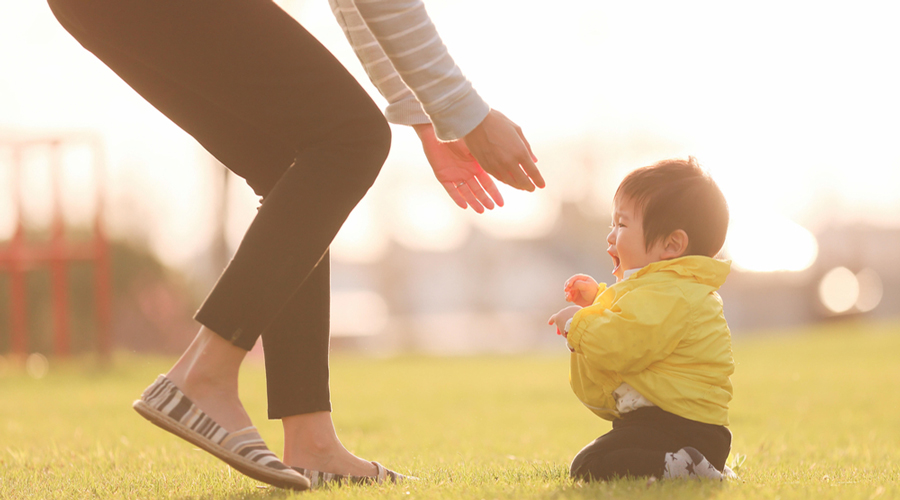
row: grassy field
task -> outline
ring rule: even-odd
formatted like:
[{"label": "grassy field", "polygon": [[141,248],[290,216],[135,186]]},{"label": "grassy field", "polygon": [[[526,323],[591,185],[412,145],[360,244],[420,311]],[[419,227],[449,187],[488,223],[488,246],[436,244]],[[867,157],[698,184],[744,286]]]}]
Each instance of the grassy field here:
[{"label": "grassy field", "polygon": [[[297,494],[269,488],[238,474],[192,446],[148,424],[130,408],[130,403],[172,360],[121,355],[107,368],[93,367],[89,359],[52,364],[43,379],[33,379],[7,361],[0,368],[0,498],[173,498],[177,499],[386,498],[454,499],[709,498],[747,499],[766,498],[853,499],[900,498],[900,325],[843,324],[800,331],[746,336],[735,341],[737,366],[731,428],[735,436],[731,460],[742,480],[727,484],[626,480],[597,484],[574,483],[567,478],[567,464],[581,447],[610,428],[576,402],[568,387],[566,355],[487,356],[471,358],[404,357],[379,359],[337,354],[332,359],[332,386],[336,425],[345,444],[358,454],[422,479],[412,484],[332,488]],[[264,372],[260,365],[247,363],[240,386],[245,405],[272,449],[281,452],[280,423],[265,420]]]}]

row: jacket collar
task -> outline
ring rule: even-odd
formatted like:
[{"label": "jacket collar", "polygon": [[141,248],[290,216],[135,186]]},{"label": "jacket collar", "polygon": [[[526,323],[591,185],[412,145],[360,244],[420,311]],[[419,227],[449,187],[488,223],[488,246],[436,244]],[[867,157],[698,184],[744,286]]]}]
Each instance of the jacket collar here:
[{"label": "jacket collar", "polygon": [[704,256],[692,255],[669,260],[658,261],[650,264],[633,273],[626,281],[640,279],[659,272],[674,273],[681,277],[718,289],[725,281],[730,271],[731,261],[722,261]]}]

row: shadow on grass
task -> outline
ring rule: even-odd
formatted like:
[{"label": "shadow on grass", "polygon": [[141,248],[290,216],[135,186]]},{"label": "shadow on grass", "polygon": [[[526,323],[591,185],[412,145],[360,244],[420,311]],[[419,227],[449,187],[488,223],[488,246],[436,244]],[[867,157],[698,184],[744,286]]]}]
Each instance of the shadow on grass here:
[{"label": "shadow on grass", "polygon": [[180,497],[180,500],[271,500],[289,498],[299,492],[271,487],[262,487],[254,490],[234,492],[230,494],[212,493],[208,495]]},{"label": "shadow on grass", "polygon": [[733,482],[723,481],[679,479],[663,480],[652,480],[645,478],[624,477],[605,481],[587,482],[575,481],[567,494],[566,498],[583,498],[636,499],[650,498],[657,499],[717,498],[728,493]]}]

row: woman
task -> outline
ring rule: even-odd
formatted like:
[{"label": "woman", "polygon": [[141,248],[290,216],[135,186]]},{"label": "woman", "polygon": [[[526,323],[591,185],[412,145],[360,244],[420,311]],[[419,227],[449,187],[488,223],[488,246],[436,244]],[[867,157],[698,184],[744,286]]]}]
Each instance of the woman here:
[{"label": "woman", "polygon": [[[228,168],[245,179],[263,201],[236,254],[195,316],[202,326],[196,338],[173,367],[146,390],[134,408],[153,423],[200,446],[251,477],[281,487],[303,489],[332,480],[372,481],[399,480],[402,476],[351,454],[339,441],[332,423],[328,384],[329,300],[329,245],[349,213],[373,183],[390,149],[390,130],[382,113],[340,63],[290,16],[269,0],[48,0],[61,24],[142,96],[191,135]],[[482,100],[446,51],[420,0],[331,0],[333,10],[373,82],[390,102],[386,114],[392,122],[414,126],[438,180],[460,207],[481,211],[503,202],[489,174],[516,188],[530,191],[545,186],[521,129]],[[241,362],[261,335],[266,359],[270,419],[282,419],[285,435],[284,458],[280,461],[263,443],[238,399],[238,372]]]}]

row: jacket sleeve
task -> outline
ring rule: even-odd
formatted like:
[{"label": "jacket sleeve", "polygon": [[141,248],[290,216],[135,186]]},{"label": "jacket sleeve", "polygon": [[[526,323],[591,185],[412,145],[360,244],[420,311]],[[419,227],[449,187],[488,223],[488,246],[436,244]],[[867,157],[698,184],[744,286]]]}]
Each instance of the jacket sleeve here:
[{"label": "jacket sleeve", "polygon": [[371,80],[389,103],[385,115],[391,123],[410,124],[433,122],[437,137],[442,140],[454,140],[462,138],[477,126],[491,109],[478,94],[449,54],[426,11],[422,0],[329,0],[334,13]]},{"label": "jacket sleeve", "polygon": [[588,362],[598,368],[624,374],[640,372],[671,354],[689,329],[691,312],[690,305],[679,290],[659,290],[647,286],[625,293],[608,308],[600,302],[579,311],[574,316],[568,336],[568,341],[576,353],[582,354]]}]

